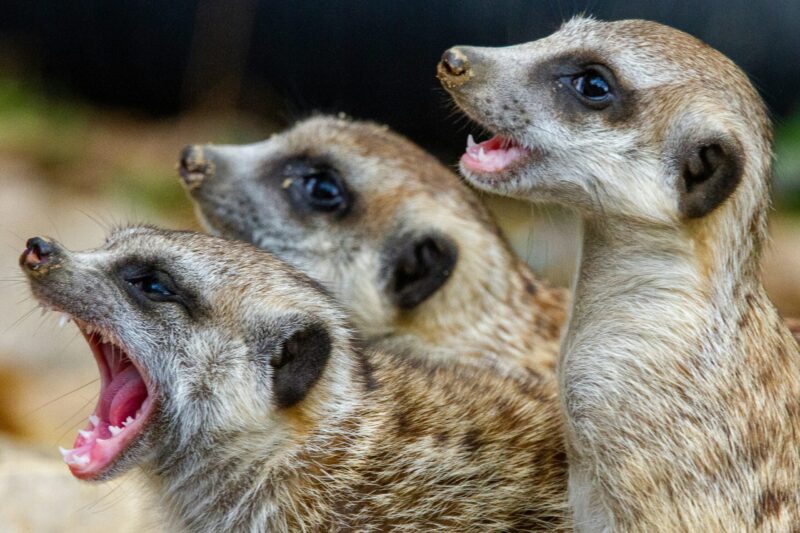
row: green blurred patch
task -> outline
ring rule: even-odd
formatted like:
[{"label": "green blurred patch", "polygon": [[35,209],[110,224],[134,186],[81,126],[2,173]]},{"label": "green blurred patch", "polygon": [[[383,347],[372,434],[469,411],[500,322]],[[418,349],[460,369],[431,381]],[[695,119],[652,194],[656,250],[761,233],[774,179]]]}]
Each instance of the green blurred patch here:
[{"label": "green blurred patch", "polygon": [[73,164],[84,156],[81,139],[86,135],[91,113],[88,107],[74,102],[48,98],[37,88],[20,80],[0,77],[0,145],[4,150],[33,161],[44,170],[54,170],[65,165]]},{"label": "green blurred patch", "polygon": [[800,215],[800,113],[797,113],[787,119],[779,122],[776,128],[775,147],[776,156],[775,171],[775,202],[777,207],[795,214]]},{"label": "green blurred patch", "polygon": [[145,211],[149,211],[183,224],[190,223],[193,218],[193,209],[190,201],[181,187],[173,169],[158,168],[150,166],[134,166],[130,165],[117,168],[112,174],[112,178],[105,183],[104,192],[116,200],[126,205],[133,211],[143,216],[148,215]]},{"label": "green blurred patch", "polygon": [[155,213],[177,221],[193,220],[191,205],[179,184],[174,166],[181,148],[190,142],[244,143],[263,138],[274,129],[233,112],[210,115],[196,115],[157,120],[130,114],[124,110],[103,109],[60,95],[53,95],[31,81],[0,76],[0,154],[23,161],[35,171],[37,176],[51,181],[54,186],[74,191],[92,192],[107,195],[131,208],[132,212]]}]

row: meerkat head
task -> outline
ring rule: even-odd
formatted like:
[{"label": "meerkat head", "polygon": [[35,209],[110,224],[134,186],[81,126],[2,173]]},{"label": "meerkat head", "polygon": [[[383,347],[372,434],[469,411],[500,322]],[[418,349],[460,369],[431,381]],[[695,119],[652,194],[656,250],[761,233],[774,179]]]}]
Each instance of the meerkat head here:
[{"label": "meerkat head", "polygon": [[445,52],[436,72],[445,89],[469,116],[496,135],[478,145],[470,142],[460,162],[462,174],[477,188],[532,200],[554,201],[578,208],[585,215],[599,214],[661,225],[684,225],[698,219],[713,219],[721,211],[732,211],[749,223],[747,214],[763,201],[770,164],[771,129],[761,100],[743,72],[719,52],[685,33],[656,23],[639,20],[605,22],[579,17],[564,24],[556,33],[535,42],[500,48],[454,47]]},{"label": "meerkat head", "polygon": [[324,283],[349,308],[359,329],[369,335],[390,333],[396,322],[434,298],[443,286],[458,276],[459,268],[481,276],[482,264],[471,265],[471,246],[483,246],[487,257],[491,248],[504,248],[488,212],[452,172],[411,142],[376,124],[316,115],[260,143],[241,146],[190,146],[183,151],[180,166],[182,179],[206,228],[217,235],[246,240],[266,249]]},{"label": "meerkat head", "polygon": [[241,432],[265,434],[262,443],[288,439],[299,416],[307,423],[327,415],[325,410],[345,402],[335,395],[344,393],[352,362],[349,358],[349,332],[333,301],[311,280],[250,245],[187,232],[168,232],[142,226],[115,231],[99,249],[73,253],[50,239],[31,238],[19,261],[35,296],[43,307],[61,312],[74,321],[87,340],[99,368],[101,385],[98,402],[87,426],[79,432],[72,449],[61,451],[74,476],[89,480],[110,478],[136,464],[166,464],[174,456],[186,457],[191,448],[224,449],[231,436]]}]

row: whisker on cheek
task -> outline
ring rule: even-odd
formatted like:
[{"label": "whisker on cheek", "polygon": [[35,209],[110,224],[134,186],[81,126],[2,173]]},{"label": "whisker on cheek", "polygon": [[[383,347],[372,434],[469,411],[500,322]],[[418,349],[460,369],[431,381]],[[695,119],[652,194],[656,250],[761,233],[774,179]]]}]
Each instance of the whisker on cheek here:
[{"label": "whisker on cheek", "polygon": [[[56,431],[64,427],[68,424],[73,424],[67,428],[57,439],[59,443],[63,438],[83,424],[83,419],[89,416],[87,415],[83,416],[82,413],[95,402],[97,401],[99,395],[95,395],[85,403],[72,415],[63,422],[54,428]],[[83,417],[77,422],[73,422],[74,419],[79,416]]]},{"label": "whisker on cheek", "polygon": [[[32,309],[25,313],[20,317],[6,329],[3,333],[8,333],[9,331],[17,326],[32,315],[36,310],[38,306],[32,307]],[[23,300],[16,305],[19,305],[27,300]]]},{"label": "whisker on cheek", "polygon": [[39,411],[44,408],[77,392],[99,381],[99,377],[88,382],[69,391],[54,398],[27,412],[23,413],[23,416],[26,417]]}]

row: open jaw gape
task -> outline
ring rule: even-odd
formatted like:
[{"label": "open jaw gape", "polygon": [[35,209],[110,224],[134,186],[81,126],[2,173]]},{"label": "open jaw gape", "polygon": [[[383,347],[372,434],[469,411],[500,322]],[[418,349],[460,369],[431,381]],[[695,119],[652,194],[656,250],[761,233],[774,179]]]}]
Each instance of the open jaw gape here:
[{"label": "open jaw gape", "polygon": [[681,31],[643,20],[605,22],[579,17],[564,24],[556,33],[537,41],[503,48],[454,47],[444,53],[437,73],[443,85],[466,115],[499,136],[479,145],[470,140],[460,168],[467,180],[480,189],[539,202],[555,202],[579,212],[584,226],[583,249],[568,329],[563,341],[558,371],[569,455],[569,493],[577,530],[588,531],[789,531],[800,522],[800,359],[798,345],[767,296],[761,282],[759,265],[767,231],[772,132],[765,105],[743,72],[719,52]]},{"label": "open jaw gape", "polygon": [[131,359],[122,345],[111,333],[77,319],[76,323],[89,344],[98,366],[100,374],[100,390],[98,402],[86,428],[79,431],[72,449],[60,449],[62,456],[75,476],[82,479],[94,479],[102,476],[135,440],[144,429],[153,409],[155,394],[147,384],[146,376]]},{"label": "open jaw gape", "polygon": [[[98,402],[85,428],[80,430],[71,449],[59,448],[73,475],[81,479],[92,480],[107,477],[117,466],[133,455],[129,450],[135,449],[157,404],[157,394],[142,364],[131,358],[125,344],[105,322],[92,315],[91,310],[70,297],[64,298],[59,294],[46,296],[36,289],[51,272],[63,268],[64,253],[55,242],[40,238],[28,239],[25,251],[20,258],[20,265],[29,276],[43,308],[62,312],[61,325],[73,320],[89,345],[98,366],[100,377],[100,389]],[[93,290],[92,283],[87,281],[84,290]],[[101,297],[101,288],[95,298]]]}]

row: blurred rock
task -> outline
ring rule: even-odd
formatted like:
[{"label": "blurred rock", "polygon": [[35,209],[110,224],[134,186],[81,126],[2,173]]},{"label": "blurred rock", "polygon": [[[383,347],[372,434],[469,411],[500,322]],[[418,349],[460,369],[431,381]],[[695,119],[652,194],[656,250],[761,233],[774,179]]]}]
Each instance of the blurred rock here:
[{"label": "blurred rock", "polygon": [[774,216],[770,225],[770,242],[766,251],[763,263],[764,271],[764,282],[771,297],[783,316],[800,318],[800,218],[784,216]]},{"label": "blurred rock", "polygon": [[118,480],[99,485],[78,481],[72,476],[64,463],[37,449],[22,446],[5,436],[0,436],[0,521],[2,531],[6,533],[61,533],[65,532],[96,533],[126,533],[155,532],[162,531],[162,521],[142,491],[140,481],[131,475],[127,475]]}]

